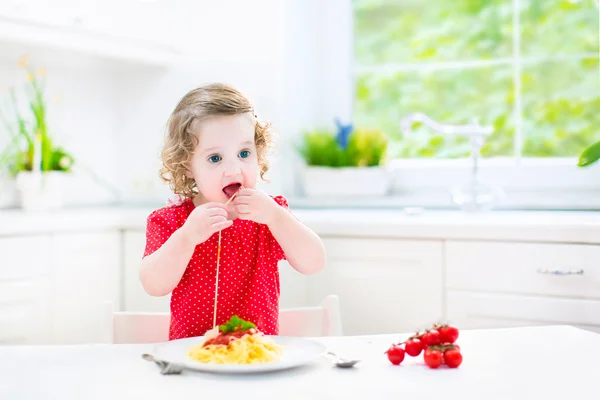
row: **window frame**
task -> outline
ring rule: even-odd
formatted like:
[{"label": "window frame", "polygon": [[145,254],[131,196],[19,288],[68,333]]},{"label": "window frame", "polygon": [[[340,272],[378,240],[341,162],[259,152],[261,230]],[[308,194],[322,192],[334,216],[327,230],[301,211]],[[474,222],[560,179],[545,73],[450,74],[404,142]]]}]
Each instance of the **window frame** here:
[{"label": "window frame", "polygon": [[[482,182],[500,186],[507,195],[496,208],[520,209],[524,208],[543,209],[600,209],[600,166],[595,165],[584,168],[577,167],[577,157],[551,158],[530,158],[521,156],[522,136],[521,121],[522,115],[517,115],[515,138],[515,157],[479,159],[480,173]],[[405,69],[416,68],[416,64],[389,64],[384,66],[364,67],[355,65],[353,46],[354,37],[352,0],[336,0],[323,3],[323,40],[321,44],[324,96],[321,100],[322,110],[318,119],[328,124],[332,115],[351,122],[353,111],[355,79],[358,73],[368,69],[388,72],[390,68]],[[416,205],[449,208],[455,207],[448,193],[453,186],[464,182],[471,175],[470,159],[435,160],[431,159],[392,159],[385,165],[393,172],[394,182],[389,200],[366,199],[350,203],[357,205],[386,205],[407,206]],[[510,58],[482,61],[473,60],[428,64],[426,68],[474,68],[504,63],[513,63],[513,77],[518,95],[517,101],[521,102],[520,79],[522,66],[526,63],[575,59],[600,55],[592,53],[549,57],[537,59],[532,58],[520,59],[520,46],[516,45]],[[519,20],[517,12],[519,0],[513,0],[513,35],[519,37]]]}]

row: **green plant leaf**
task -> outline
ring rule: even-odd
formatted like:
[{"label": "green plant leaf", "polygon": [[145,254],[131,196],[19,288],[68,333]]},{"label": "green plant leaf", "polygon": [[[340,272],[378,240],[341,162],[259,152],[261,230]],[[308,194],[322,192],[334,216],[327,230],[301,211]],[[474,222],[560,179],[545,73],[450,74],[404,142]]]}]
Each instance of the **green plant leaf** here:
[{"label": "green plant leaf", "polygon": [[224,333],[230,333],[239,330],[243,331],[257,327],[251,322],[243,320],[236,315],[234,315],[224,324],[219,326],[219,330]]},{"label": "green plant leaf", "polygon": [[600,140],[587,148],[582,152],[579,158],[578,163],[578,167],[585,167],[591,165],[600,159]]},{"label": "green plant leaf", "polygon": [[340,167],[361,167],[382,165],[387,155],[388,143],[388,137],[381,130],[358,128],[351,133],[348,139],[348,146],[344,149],[341,148],[336,139],[335,135],[332,131],[323,129],[307,132],[303,135],[302,142],[298,149],[307,164],[311,166]]},{"label": "green plant leaf", "polygon": [[28,70],[28,83],[25,89],[29,114],[22,114],[19,109],[15,88],[10,88],[9,97],[10,111],[12,118],[8,118],[8,113],[0,109],[0,118],[6,130],[9,134],[9,142],[0,154],[0,169],[8,170],[13,174],[23,171],[31,170],[33,165],[34,138],[39,137],[41,141],[41,171],[70,171],[74,161],[73,157],[63,149],[56,147],[47,125],[47,104],[44,97],[44,91],[45,81],[42,73],[39,79],[32,70]]}]

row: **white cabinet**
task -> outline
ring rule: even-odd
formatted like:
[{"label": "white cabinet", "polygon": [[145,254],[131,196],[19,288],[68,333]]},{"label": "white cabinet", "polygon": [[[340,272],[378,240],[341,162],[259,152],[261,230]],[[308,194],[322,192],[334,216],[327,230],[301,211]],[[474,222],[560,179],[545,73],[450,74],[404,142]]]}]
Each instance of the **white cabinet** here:
[{"label": "white cabinet", "polygon": [[311,279],[313,277],[299,273],[286,261],[280,261],[279,265],[280,285],[280,308],[289,308],[311,306],[319,304],[322,299],[317,299],[313,302],[309,301],[309,290]]},{"label": "white cabinet", "polygon": [[46,283],[41,280],[37,280],[10,282],[0,282],[0,344],[42,344],[51,343],[51,339],[48,335],[49,314],[48,299],[48,289]]},{"label": "white cabinet", "polygon": [[48,341],[47,333],[48,321],[48,297],[46,281],[50,246],[48,237],[40,235],[0,238],[0,343],[16,343],[23,344],[44,343]]},{"label": "white cabinet", "polygon": [[447,290],[446,307],[448,319],[465,328],[503,327],[537,325],[568,324],[600,332],[600,267],[597,262],[600,257],[600,246],[590,245],[467,241],[449,241],[446,245],[446,257],[445,261]]},{"label": "white cabinet", "polygon": [[447,297],[448,319],[463,329],[477,329],[517,327],[541,325],[569,325],[600,333],[600,301],[592,300],[557,298],[489,293],[471,293],[455,291],[449,291]]},{"label": "white cabinet", "polygon": [[105,232],[58,234],[52,236],[52,263],[49,283],[50,287],[51,321],[50,333],[55,343],[84,343],[102,340],[103,328],[106,322],[103,303],[107,301],[113,302],[118,308],[120,297],[120,274],[121,266],[120,243],[121,239],[118,231]]},{"label": "white cabinet", "polygon": [[138,273],[145,247],[145,231],[137,230],[127,230],[122,234],[124,235],[123,242],[124,261],[123,266],[123,283],[124,303],[122,308],[124,311],[143,312],[169,312],[170,308],[170,295],[159,297],[151,296],[146,293],[140,282]]},{"label": "white cabinet", "polygon": [[181,42],[179,35],[180,27],[175,17],[173,5],[168,2],[146,2],[134,0],[61,0],[50,2],[35,0],[22,1],[18,0],[5,0],[0,9],[0,39],[21,44],[70,50],[98,56],[154,65],[170,65],[181,53],[181,49],[176,44]]},{"label": "white cabinet", "polygon": [[484,242],[448,241],[446,251],[447,285],[450,289],[560,296],[600,299],[600,263],[600,246],[590,245],[530,243]]},{"label": "white cabinet", "polygon": [[344,332],[348,335],[411,332],[429,326],[443,317],[443,292],[442,279],[443,245],[441,241],[416,241],[396,239],[356,238],[326,237],[324,241],[327,253],[327,268],[321,273],[311,277],[310,298],[312,302],[318,301],[328,294],[337,294],[340,298],[340,302]]},{"label": "white cabinet", "polygon": [[50,253],[50,240],[48,236],[44,235],[31,235],[29,236],[0,237],[0,282],[12,282],[38,278],[48,274],[47,261]]},{"label": "white cabinet", "polygon": [[[600,268],[596,260],[600,260],[600,245],[510,242],[471,240],[417,240],[363,236],[345,236],[334,232],[322,236],[327,252],[327,263],[324,271],[308,276],[298,273],[286,262],[280,262],[281,308],[299,307],[319,304],[327,294],[337,294],[340,298],[343,328],[346,335],[410,332],[428,327],[435,322],[448,320],[463,329],[565,324],[600,332]],[[112,301],[116,309],[139,312],[169,312],[170,296],[152,297],[145,292],[139,280],[138,271],[145,247],[144,228],[115,228],[104,231],[96,230],[0,237],[0,343],[81,343],[102,340],[105,321],[103,302]]]},{"label": "white cabinet", "polygon": [[0,238],[0,342],[7,343],[49,344],[58,343],[83,343],[101,340],[105,317],[102,306],[105,301],[119,302],[120,284],[120,234],[117,230],[108,232],[51,234]]}]

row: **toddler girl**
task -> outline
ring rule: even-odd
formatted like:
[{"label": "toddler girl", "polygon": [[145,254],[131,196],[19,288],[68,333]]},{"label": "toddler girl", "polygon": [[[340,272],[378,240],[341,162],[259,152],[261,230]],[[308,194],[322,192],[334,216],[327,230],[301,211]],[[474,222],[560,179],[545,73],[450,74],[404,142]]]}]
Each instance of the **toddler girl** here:
[{"label": "toddler girl", "polygon": [[163,296],[171,293],[171,319],[169,340],[202,335],[213,327],[213,310],[215,305],[218,239],[221,230],[221,246],[216,324],[224,324],[233,314],[252,322],[265,334],[278,335],[278,321],[280,288],[278,262],[284,259],[300,273],[311,274],[324,268],[325,252],[321,239],[292,215],[284,196],[271,196],[255,188],[258,178],[263,178],[269,167],[267,153],[272,143],[271,129],[269,125],[258,120],[251,102],[238,90],[223,84],[209,84],[190,91],[181,100],[169,118],[167,135],[162,155],[163,165],[161,175],[181,201],[156,210],[147,217],[146,246],[140,268],[140,279],[146,292],[154,296]]}]

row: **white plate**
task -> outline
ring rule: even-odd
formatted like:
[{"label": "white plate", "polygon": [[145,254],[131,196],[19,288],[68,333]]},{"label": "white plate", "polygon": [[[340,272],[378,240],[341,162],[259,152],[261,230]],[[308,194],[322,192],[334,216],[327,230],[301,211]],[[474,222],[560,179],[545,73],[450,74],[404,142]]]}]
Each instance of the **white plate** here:
[{"label": "white plate", "polygon": [[197,362],[188,357],[188,353],[191,347],[204,343],[204,337],[198,337],[175,340],[163,343],[157,344],[155,348],[155,358],[169,362],[179,364],[192,369],[207,372],[248,373],[265,372],[283,370],[307,364],[315,361],[326,353],[326,348],[323,344],[309,339],[297,337],[277,336],[266,336],[273,340],[278,345],[282,346],[282,355],[279,361],[275,362],[260,364],[236,364],[232,365],[226,364],[210,364]]}]

